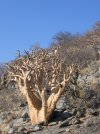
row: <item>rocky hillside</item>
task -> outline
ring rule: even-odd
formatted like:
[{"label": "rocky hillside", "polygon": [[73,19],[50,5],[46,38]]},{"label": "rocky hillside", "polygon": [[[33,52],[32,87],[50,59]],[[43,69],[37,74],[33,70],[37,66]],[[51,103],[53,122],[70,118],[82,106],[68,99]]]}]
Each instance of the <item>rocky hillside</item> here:
[{"label": "rocky hillside", "polygon": [[3,64],[1,62],[0,64],[0,75],[2,75],[4,68]]},{"label": "rocky hillside", "polygon": [[61,98],[57,104],[53,116],[50,121],[47,127],[42,124],[43,123],[39,124],[35,125],[36,126],[31,125],[30,118],[29,118],[27,102],[19,95],[19,90],[12,87],[0,91],[0,134],[59,134],[57,133],[66,134],[99,134],[100,132],[100,62],[98,61],[94,61],[87,65],[84,69],[81,69],[77,80],[77,83],[74,83],[70,82],[68,87],[66,87],[64,95]]}]

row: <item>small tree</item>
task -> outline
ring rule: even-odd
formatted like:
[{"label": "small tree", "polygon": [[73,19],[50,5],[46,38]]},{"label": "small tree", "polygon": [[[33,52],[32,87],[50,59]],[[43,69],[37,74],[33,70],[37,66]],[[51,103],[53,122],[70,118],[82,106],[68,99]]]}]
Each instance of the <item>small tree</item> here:
[{"label": "small tree", "polygon": [[17,82],[17,83],[22,94],[26,97],[28,104],[29,108],[29,112],[32,124],[34,124],[42,122],[48,123],[48,121],[50,118],[56,106],[56,104],[62,94],[63,94],[66,83],[68,83],[70,79],[71,75],[73,71],[73,67],[71,65],[66,71],[66,64],[64,61],[64,59],[61,59],[61,55],[59,49],[55,48],[57,49],[48,50],[47,48],[46,50],[40,49],[41,50],[34,52],[35,51],[30,52],[32,53],[26,52],[25,56],[21,56],[19,53],[19,57],[16,60],[9,64],[8,65],[8,76],[7,78],[8,80]]}]

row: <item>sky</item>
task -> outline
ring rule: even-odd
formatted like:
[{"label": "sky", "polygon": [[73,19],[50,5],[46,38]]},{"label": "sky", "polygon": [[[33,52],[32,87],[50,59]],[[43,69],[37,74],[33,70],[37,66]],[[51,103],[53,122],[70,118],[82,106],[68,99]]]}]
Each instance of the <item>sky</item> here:
[{"label": "sky", "polygon": [[22,52],[25,50],[29,50],[32,45],[39,43],[41,47],[47,48],[49,45],[52,41],[53,36],[59,32],[65,32],[63,31],[69,32],[74,34],[77,33],[84,33],[92,28],[95,23],[96,22],[100,20],[100,0],[0,0],[0,63],[3,63],[8,62],[12,60],[16,57],[16,53],[18,49]]}]

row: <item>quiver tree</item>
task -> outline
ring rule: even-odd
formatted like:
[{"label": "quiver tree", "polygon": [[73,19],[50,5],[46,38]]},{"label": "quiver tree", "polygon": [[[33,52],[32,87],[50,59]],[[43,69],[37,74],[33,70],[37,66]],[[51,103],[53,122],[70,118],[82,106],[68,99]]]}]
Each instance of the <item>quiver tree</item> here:
[{"label": "quiver tree", "polygon": [[43,122],[47,123],[54,110],[56,106],[56,104],[62,94],[63,94],[65,86],[69,81],[72,73],[73,72],[73,68],[74,67],[70,66],[66,69],[66,66],[67,68],[64,58],[63,60],[59,49],[57,47],[56,49],[52,49],[48,50],[48,49],[45,50],[41,49],[35,52],[34,51],[30,52],[31,53],[25,51],[25,56],[21,56],[19,53],[19,57],[16,60],[6,66],[8,66],[8,74],[7,79],[10,81],[14,81],[17,83],[20,90],[22,94],[26,97],[28,104],[29,108],[29,112],[32,124]]}]

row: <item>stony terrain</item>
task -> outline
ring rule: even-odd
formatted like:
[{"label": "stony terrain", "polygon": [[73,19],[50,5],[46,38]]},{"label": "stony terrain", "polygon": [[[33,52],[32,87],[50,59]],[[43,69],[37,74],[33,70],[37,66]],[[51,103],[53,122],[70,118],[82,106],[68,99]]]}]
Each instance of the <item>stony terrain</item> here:
[{"label": "stony terrain", "polygon": [[77,92],[77,95],[73,98],[71,94],[73,92],[68,93],[68,90],[66,89],[65,93],[62,97],[57,104],[57,105],[52,118],[49,123],[48,126],[44,126],[41,122],[41,124],[34,125],[36,126],[31,125],[30,119],[28,113],[28,109],[27,104],[24,99],[24,97],[22,100],[21,96],[18,96],[18,94],[17,90],[9,89],[6,91],[4,90],[0,91],[0,134],[60,134],[58,133],[65,134],[100,134],[100,72],[99,67],[100,69],[100,63],[98,62],[94,62],[96,63],[91,63],[89,66],[84,69],[80,71],[80,74],[78,78],[77,85],[72,85],[70,84],[71,91],[74,91],[74,88]]}]

